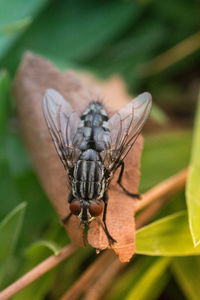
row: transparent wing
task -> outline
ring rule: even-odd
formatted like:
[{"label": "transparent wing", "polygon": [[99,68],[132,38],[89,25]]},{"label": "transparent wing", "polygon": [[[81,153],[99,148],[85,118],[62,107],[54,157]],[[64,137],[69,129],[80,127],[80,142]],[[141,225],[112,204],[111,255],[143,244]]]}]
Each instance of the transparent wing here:
[{"label": "transparent wing", "polygon": [[102,158],[104,162],[106,168],[111,171],[115,171],[118,166],[119,162],[124,159],[133,145],[142,129],[151,111],[152,99],[151,95],[149,93],[145,92],[134,99],[122,108],[109,119],[110,137],[110,143],[107,149],[101,153]]},{"label": "transparent wing", "polygon": [[73,146],[73,142],[78,126],[80,122],[80,118],[76,112],[74,112],[70,104],[56,91],[52,89],[48,89],[45,94],[43,100],[42,106],[47,125],[53,141],[58,154],[63,164],[66,169],[72,168],[78,156],[78,149]]}]

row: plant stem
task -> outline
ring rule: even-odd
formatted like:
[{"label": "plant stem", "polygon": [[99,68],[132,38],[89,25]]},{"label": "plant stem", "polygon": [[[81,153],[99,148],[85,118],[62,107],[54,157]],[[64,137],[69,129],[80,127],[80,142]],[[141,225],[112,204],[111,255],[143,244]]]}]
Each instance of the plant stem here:
[{"label": "plant stem", "polygon": [[[188,170],[186,169],[180,172],[157,185],[148,191],[143,195],[143,200],[137,202],[136,211],[137,212],[141,210],[152,203],[153,203],[151,206],[146,208],[136,219],[136,228],[140,227],[147,223],[157,212],[161,208],[168,197],[185,187],[184,186],[186,181]],[[77,248],[69,244],[68,246],[64,247],[58,255],[53,255],[48,258],[24,275],[15,282],[1,292],[0,293],[0,299],[4,300],[8,299],[37,279],[57,265],[64,260],[73,253]],[[60,300],[73,299],[77,299],[86,289],[86,287],[90,286],[105,269],[107,267],[116,259],[115,255],[111,251],[107,251],[101,255],[72,286],[67,292]],[[116,270],[122,269],[117,267],[118,265],[117,263],[115,266]],[[111,274],[114,272],[108,271],[104,274]],[[126,265],[122,264],[118,263],[122,266]],[[158,203],[157,200],[161,200]],[[112,277],[113,275],[109,275]],[[155,203],[152,202],[156,201]]]},{"label": "plant stem", "polygon": [[[93,300],[103,299],[102,297],[113,278],[119,271],[127,265],[120,263],[118,259],[113,253],[109,260],[105,255],[106,253],[105,251],[102,256],[95,261],[80,277],[72,286],[62,297],[60,300],[76,300],[90,287],[85,295],[84,299]],[[185,184],[187,176],[187,169],[180,172],[157,185],[151,189],[143,195],[143,200],[138,202],[136,207],[136,211],[141,211],[144,207],[149,206],[141,212],[136,218],[136,229],[140,228],[153,218],[166,202],[169,197],[177,192],[183,188]],[[103,267],[100,271],[99,269],[99,264]],[[105,266],[109,266],[106,269]]]},{"label": "plant stem", "polygon": [[160,199],[164,197],[168,197],[174,194],[178,191],[184,188],[185,185],[188,172],[188,169],[185,169],[172,176],[152,188],[143,195],[143,199],[137,202],[136,209],[135,211],[137,212],[141,210],[153,202]]},{"label": "plant stem", "polygon": [[140,69],[141,75],[143,77],[151,76],[162,71],[167,68],[173,65],[191,54],[196,51],[200,48],[200,32],[196,32],[196,33],[190,36],[173,47],[161,54],[154,58],[150,61],[142,65]]},{"label": "plant stem", "polygon": [[102,299],[103,297],[103,295],[109,286],[111,286],[113,279],[120,270],[127,265],[127,263],[125,264],[120,263],[120,262],[115,256],[115,260],[100,274],[98,278],[89,288],[84,296],[83,300],[95,300]]},{"label": "plant stem", "polygon": [[66,300],[70,299],[71,300],[78,299],[82,293],[82,292],[87,290],[90,286],[92,282],[93,282],[100,276],[102,272],[110,266],[110,265],[116,258],[115,254],[110,250],[107,250],[98,257],[93,264],[91,264],[88,268],[81,276],[70,288],[64,295],[60,300]]},{"label": "plant stem", "polygon": [[49,257],[31,270],[16,281],[1,292],[0,293],[0,298],[1,300],[5,300],[9,299],[18,292],[36,280],[47,272],[60,263],[72,254],[76,249],[77,248],[71,245],[70,245],[63,248],[58,255],[53,255]]}]

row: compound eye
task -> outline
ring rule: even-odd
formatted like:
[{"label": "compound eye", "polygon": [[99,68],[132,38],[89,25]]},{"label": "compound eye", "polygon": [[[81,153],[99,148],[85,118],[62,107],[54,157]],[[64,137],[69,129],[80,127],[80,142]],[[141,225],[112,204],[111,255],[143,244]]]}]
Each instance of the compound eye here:
[{"label": "compound eye", "polygon": [[80,201],[76,200],[74,202],[73,200],[70,204],[70,209],[71,213],[75,215],[79,215],[81,211],[81,208]]},{"label": "compound eye", "polygon": [[89,212],[93,218],[94,217],[99,216],[102,212],[103,208],[101,204],[97,203],[90,203],[89,208]]}]

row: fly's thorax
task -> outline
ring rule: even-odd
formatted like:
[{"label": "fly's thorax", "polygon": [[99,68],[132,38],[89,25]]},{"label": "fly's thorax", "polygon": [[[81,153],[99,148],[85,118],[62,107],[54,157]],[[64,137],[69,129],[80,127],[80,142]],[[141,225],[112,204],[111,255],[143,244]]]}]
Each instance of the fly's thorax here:
[{"label": "fly's thorax", "polygon": [[84,151],[88,149],[93,149],[98,152],[100,152],[106,148],[107,148],[110,142],[110,132],[109,128],[108,117],[103,107],[100,103],[96,102],[90,104],[81,117],[81,121],[77,130],[77,131],[74,142],[78,149],[82,151]]},{"label": "fly's thorax", "polygon": [[106,118],[107,118],[107,114],[103,106],[100,102],[93,102],[89,104],[89,105],[83,113],[81,119],[85,119],[86,117],[87,116],[91,114],[98,114]]},{"label": "fly's thorax", "polygon": [[84,151],[88,149],[93,149],[96,151],[100,152],[104,150],[105,149],[107,149],[111,141],[110,135],[110,131],[104,131],[106,130],[102,127],[80,127],[77,132],[75,142],[76,147],[82,151]]},{"label": "fly's thorax", "polygon": [[100,160],[97,151],[95,154],[95,150],[90,149],[85,152],[82,153],[81,157],[84,158],[92,157],[96,159],[94,160],[79,159],[75,165],[73,174],[72,185],[72,192],[74,197],[76,198],[89,200],[90,199],[100,199],[102,198],[105,191],[105,175],[104,177],[105,170],[104,166]]},{"label": "fly's thorax", "polygon": [[90,104],[81,117],[81,123],[79,127],[99,128],[101,128],[105,131],[109,131],[108,117],[106,112],[101,103],[97,102],[94,102]]}]

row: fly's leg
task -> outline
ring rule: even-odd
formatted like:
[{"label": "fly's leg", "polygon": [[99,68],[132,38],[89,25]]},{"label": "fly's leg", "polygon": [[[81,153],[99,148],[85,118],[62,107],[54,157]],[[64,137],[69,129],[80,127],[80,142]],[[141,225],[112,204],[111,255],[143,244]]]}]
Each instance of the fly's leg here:
[{"label": "fly's leg", "polygon": [[123,190],[126,194],[134,198],[141,199],[141,195],[136,193],[132,193],[130,192],[123,186],[121,180],[122,182],[122,178],[124,171],[124,163],[122,160],[119,165],[119,167],[121,167],[120,173],[118,178],[117,182],[119,185]]},{"label": "fly's leg", "polygon": [[72,193],[69,194],[68,203],[71,203],[73,201],[74,197],[72,194]]},{"label": "fly's leg", "polygon": [[[66,217],[62,219],[62,223],[65,224],[67,224],[68,221],[72,215],[71,211]],[[71,192],[68,199],[68,203],[71,203],[74,198]]]},{"label": "fly's leg", "polygon": [[104,228],[103,228],[109,241],[109,244],[112,244],[117,241],[110,235],[110,234],[107,227],[106,222],[106,218],[107,208],[108,198],[107,193],[104,193],[103,199],[102,199],[104,202],[104,207],[103,218]]},{"label": "fly's leg", "polygon": [[64,224],[68,224],[67,223],[72,215],[72,213],[69,213],[66,217],[62,219],[62,223]]}]

